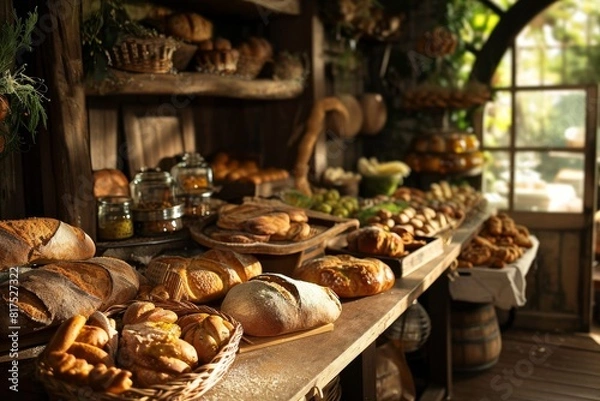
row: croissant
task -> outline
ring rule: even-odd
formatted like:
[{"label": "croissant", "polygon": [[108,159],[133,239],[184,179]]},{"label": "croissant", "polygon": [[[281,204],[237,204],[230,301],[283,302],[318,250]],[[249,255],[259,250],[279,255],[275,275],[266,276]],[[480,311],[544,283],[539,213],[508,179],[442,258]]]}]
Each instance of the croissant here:
[{"label": "croissant", "polygon": [[397,257],[405,255],[405,245],[401,236],[393,232],[387,231],[375,226],[367,226],[351,232],[346,237],[348,245],[347,246],[348,250],[358,252],[374,255],[379,255],[391,257]]}]

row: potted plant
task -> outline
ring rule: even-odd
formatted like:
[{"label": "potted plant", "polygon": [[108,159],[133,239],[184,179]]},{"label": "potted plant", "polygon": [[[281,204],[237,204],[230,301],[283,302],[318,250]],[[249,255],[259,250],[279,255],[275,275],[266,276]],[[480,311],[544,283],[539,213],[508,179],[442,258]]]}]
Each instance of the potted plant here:
[{"label": "potted plant", "polygon": [[31,51],[31,34],[37,22],[37,14],[34,10],[24,21],[16,16],[13,24],[6,22],[0,27],[0,78],[0,159],[11,152],[19,150],[23,143],[22,132],[26,131],[31,135],[31,139],[35,140],[36,131],[40,123],[46,126],[47,116],[43,103],[48,99],[42,94],[43,88],[43,81],[38,78],[28,76],[25,71],[25,65],[16,65],[15,61],[22,51]]}]

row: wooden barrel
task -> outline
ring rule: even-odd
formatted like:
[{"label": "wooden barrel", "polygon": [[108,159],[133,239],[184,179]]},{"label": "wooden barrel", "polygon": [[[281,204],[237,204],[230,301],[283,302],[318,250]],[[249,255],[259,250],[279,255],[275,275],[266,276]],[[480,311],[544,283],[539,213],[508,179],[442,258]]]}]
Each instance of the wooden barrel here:
[{"label": "wooden barrel", "polygon": [[484,370],[497,363],[501,350],[501,336],[498,322],[494,306],[490,303],[453,302],[451,315],[452,353],[452,360],[453,370],[459,372],[467,372]]}]

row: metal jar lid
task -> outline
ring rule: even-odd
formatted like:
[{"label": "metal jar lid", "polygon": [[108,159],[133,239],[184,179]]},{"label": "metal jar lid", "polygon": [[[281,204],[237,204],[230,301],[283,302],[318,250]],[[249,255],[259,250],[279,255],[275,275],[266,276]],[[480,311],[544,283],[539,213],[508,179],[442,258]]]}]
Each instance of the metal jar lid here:
[{"label": "metal jar lid", "polygon": [[136,221],[144,222],[151,221],[158,221],[171,220],[183,217],[185,211],[184,204],[180,203],[175,205],[171,207],[158,209],[132,209],[133,219]]}]

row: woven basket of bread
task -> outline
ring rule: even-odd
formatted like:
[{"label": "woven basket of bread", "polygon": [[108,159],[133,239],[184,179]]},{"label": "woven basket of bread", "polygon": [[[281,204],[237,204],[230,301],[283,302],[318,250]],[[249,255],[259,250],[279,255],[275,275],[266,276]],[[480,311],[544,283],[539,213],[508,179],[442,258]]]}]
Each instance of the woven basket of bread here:
[{"label": "woven basket of bread", "polygon": [[[106,379],[101,383],[104,388],[108,386],[114,390],[98,391],[98,381],[94,382],[93,371],[85,379],[75,376],[68,378],[61,374],[61,369],[52,363],[49,355],[57,354],[51,350],[56,348],[55,337],[69,337],[60,327],[42,354],[38,357],[36,375],[53,398],[63,400],[98,400],[103,401],[126,400],[137,401],[146,400],[169,401],[198,399],[221,380],[232,364],[238,351],[243,332],[241,324],[228,315],[207,306],[181,301],[154,301],[157,310],[165,309],[176,314],[179,322],[198,314],[207,314],[212,317],[217,316],[231,328],[228,340],[217,349],[215,356],[206,363],[201,362],[192,370],[186,373],[177,374],[174,378],[165,382],[148,386],[138,386],[136,377],[121,367],[123,359],[116,357],[117,367],[110,368],[117,372],[125,371],[133,381],[133,385],[123,391],[114,391],[120,386],[106,384]],[[103,313],[97,312],[87,320],[85,328],[92,319],[99,316],[107,322],[120,322],[128,311],[128,307],[134,303],[145,303],[138,301],[122,305],[116,305]],[[116,348],[120,353],[124,339],[120,329],[117,338],[120,345]],[[110,378],[115,381],[121,378],[118,372]],[[136,358],[138,349],[134,350],[129,358]],[[186,328],[181,330],[181,339],[185,338]],[[161,348],[157,353],[160,357],[164,355]],[[120,323],[115,325],[119,329]],[[161,323],[156,327],[162,327]]]},{"label": "woven basket of bread", "polygon": [[173,55],[178,46],[178,42],[169,38],[161,37],[142,38],[132,37],[126,37],[109,51],[110,62],[113,67],[127,71],[145,73],[169,73],[173,68]]}]

